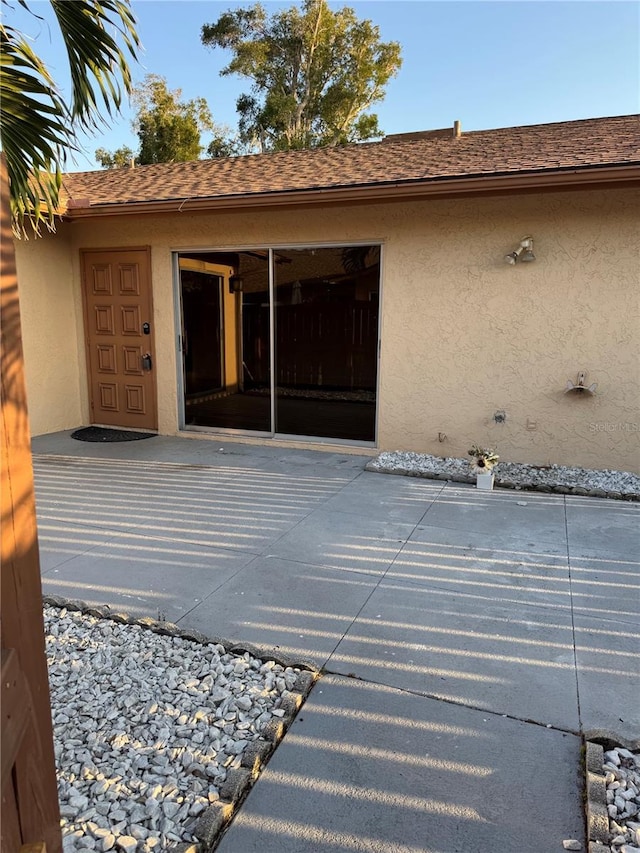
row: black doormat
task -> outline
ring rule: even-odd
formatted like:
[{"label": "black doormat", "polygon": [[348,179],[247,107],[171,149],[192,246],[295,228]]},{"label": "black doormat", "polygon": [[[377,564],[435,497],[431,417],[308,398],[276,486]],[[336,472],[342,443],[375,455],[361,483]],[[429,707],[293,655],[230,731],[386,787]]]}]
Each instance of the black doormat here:
[{"label": "black doormat", "polygon": [[93,426],[76,430],[71,434],[71,438],[81,441],[90,442],[116,442],[133,441],[151,438],[157,435],[154,433],[149,433],[130,431],[120,429],[102,428]]}]

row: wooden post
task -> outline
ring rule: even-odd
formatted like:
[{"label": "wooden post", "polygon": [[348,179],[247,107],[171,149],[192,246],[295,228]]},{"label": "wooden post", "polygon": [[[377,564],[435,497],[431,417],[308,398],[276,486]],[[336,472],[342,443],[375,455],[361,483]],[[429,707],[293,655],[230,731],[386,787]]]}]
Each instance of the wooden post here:
[{"label": "wooden post", "polygon": [[[9,209],[6,165],[3,156],[1,163],[2,215],[1,224],[2,254],[0,310],[2,417],[1,456],[1,578],[0,631],[2,650],[2,806],[1,853],[18,853],[23,845],[34,845],[53,853],[61,853],[61,840],[48,679],[44,642],[42,600],[28,415],[25,389],[17,275]],[[13,759],[5,769],[5,758],[9,754]]]}]

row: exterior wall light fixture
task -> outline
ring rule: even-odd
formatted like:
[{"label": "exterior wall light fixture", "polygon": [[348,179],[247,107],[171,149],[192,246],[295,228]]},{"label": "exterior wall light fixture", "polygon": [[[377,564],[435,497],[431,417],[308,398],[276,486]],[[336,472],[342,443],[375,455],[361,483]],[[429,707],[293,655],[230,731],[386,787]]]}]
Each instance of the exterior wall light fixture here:
[{"label": "exterior wall light fixture", "polygon": [[244,279],[240,276],[231,276],[229,280],[229,290],[231,294],[242,292],[244,288]]},{"label": "exterior wall light fixture", "polygon": [[530,262],[536,259],[533,250],[533,238],[530,236],[524,236],[520,242],[519,246],[513,251],[507,254],[504,259],[509,265],[514,265],[518,262]]}]

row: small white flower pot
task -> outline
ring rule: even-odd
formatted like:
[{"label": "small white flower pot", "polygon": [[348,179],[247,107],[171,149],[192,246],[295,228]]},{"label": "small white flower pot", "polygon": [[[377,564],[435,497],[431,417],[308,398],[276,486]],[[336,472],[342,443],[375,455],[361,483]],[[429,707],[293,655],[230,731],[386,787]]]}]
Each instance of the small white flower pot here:
[{"label": "small white flower pot", "polygon": [[494,487],[494,481],[495,477],[493,472],[476,472],[476,488],[484,490],[492,490]]}]

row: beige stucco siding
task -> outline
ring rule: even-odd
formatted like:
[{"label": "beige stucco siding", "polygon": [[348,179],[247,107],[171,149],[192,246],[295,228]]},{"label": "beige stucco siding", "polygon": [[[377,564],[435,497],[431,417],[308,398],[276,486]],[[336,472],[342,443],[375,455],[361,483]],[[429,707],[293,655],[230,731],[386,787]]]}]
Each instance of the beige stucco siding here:
[{"label": "beige stucco siding", "polygon": [[[151,245],[160,431],[169,434],[177,432],[177,355],[171,251],[189,248],[232,248],[322,243],[377,242],[383,243],[382,316],[378,440],[380,449],[407,449],[444,455],[464,455],[472,443],[496,445],[503,459],[543,464],[557,463],[639,470],[639,368],[638,363],[640,242],[637,191],[620,189],[342,207],[262,210],[251,213],[185,214],[112,218],[74,223],[70,228],[74,285],[56,283],[57,292],[64,292],[68,310],[60,322],[67,331],[70,322],[76,321],[73,344],[81,390],[83,418],[87,416],[81,320],[77,308],[80,295],[78,249]],[[46,397],[51,422],[39,418],[40,432],[61,428],[60,401],[43,383],[32,382],[35,347],[25,347],[32,393]],[[526,235],[534,236],[536,262],[510,267],[502,259]],[[565,384],[584,369],[598,388],[594,398],[564,394]],[[31,337],[52,337],[41,313],[31,312]],[[494,422],[495,412],[506,413],[504,424]],[[30,291],[44,286],[44,280],[32,280]]]},{"label": "beige stucco siding", "polygon": [[[498,199],[473,204],[455,203],[431,206],[426,218],[419,219],[412,210],[399,211],[396,223],[397,238],[385,261],[401,272],[385,290],[380,444],[384,447],[396,446],[400,437],[406,449],[420,450],[426,445],[429,452],[463,455],[472,442],[497,446],[502,458],[543,464],[556,463],[638,469],[638,407],[639,369],[637,356],[639,276],[637,197],[631,194],[580,194]],[[502,258],[526,234],[534,235],[536,262],[507,266]],[[575,382],[579,370],[587,370],[588,382],[598,382],[596,397],[564,394],[567,379]],[[506,423],[496,424],[494,414],[505,411]],[[437,441],[438,432],[448,435],[443,443]]]},{"label": "beige stucco siding", "polygon": [[86,396],[86,391],[80,380],[80,362],[83,357],[79,351],[78,329],[81,322],[80,292],[73,273],[69,229],[61,225],[53,236],[45,233],[42,238],[16,241],[16,255],[19,286],[25,368],[31,429],[34,435],[72,428],[83,422],[82,402]]}]

